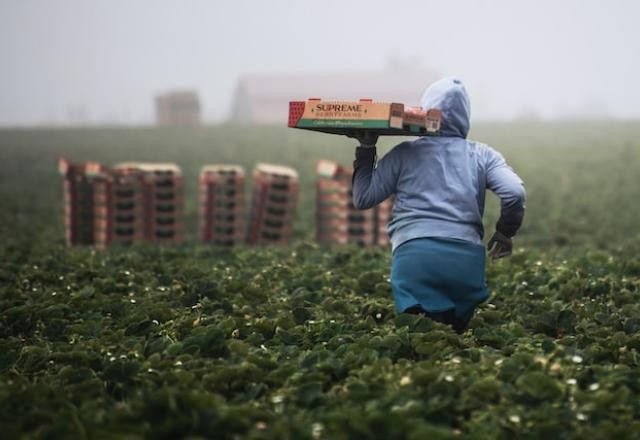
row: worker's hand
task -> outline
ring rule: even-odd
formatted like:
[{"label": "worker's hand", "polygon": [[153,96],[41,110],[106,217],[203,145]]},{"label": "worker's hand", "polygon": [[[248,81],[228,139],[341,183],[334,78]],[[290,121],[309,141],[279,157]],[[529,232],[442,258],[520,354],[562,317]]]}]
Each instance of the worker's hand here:
[{"label": "worker's hand", "polygon": [[362,147],[375,147],[378,139],[378,135],[374,132],[366,130],[360,130],[356,129],[346,133],[348,137],[357,139]]},{"label": "worker's hand", "polygon": [[489,241],[487,245],[488,253],[490,257],[494,260],[505,257],[511,255],[512,251],[512,240],[504,235],[497,231],[496,231]]}]

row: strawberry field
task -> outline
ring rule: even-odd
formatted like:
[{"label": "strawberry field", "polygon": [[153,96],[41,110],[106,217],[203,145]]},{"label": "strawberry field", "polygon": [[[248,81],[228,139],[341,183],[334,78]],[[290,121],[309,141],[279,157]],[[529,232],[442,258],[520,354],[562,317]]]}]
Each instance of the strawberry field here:
[{"label": "strawberry field", "polygon": [[[146,438],[357,439],[636,438],[640,435],[640,188],[640,127],[631,123],[540,123],[478,124],[471,136],[497,147],[525,180],[528,196],[526,219],[511,258],[487,265],[490,296],[462,335],[422,317],[394,313],[389,281],[390,250],[381,248],[321,247],[313,242],[315,161],[325,157],[347,164],[352,160],[353,143],[339,137],[272,128],[208,127],[187,130],[150,128],[0,131],[0,198],[0,429],[4,438]],[[110,164],[126,160],[174,161],[183,168],[186,182],[188,241],[179,247],[133,246],[99,250],[65,247],[62,220],[62,184],[55,165],[59,155],[75,161],[94,159]],[[301,190],[294,242],[290,247],[222,249],[196,244],[196,178],[202,164],[237,163],[249,170],[260,160],[294,166],[300,174]],[[486,217],[487,233],[497,217],[497,199],[490,197]],[[380,155],[400,139],[383,139]]]}]

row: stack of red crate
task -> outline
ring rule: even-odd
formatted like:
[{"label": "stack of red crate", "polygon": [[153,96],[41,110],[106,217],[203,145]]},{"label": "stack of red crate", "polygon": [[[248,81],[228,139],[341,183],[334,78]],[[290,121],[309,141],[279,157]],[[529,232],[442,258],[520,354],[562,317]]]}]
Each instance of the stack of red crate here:
[{"label": "stack of red crate", "polygon": [[348,225],[348,242],[364,245],[368,245],[377,244],[378,231],[377,212],[377,207],[365,210],[358,210],[351,204],[349,208]]},{"label": "stack of red crate", "polygon": [[242,167],[234,165],[209,165],[202,168],[199,179],[199,237],[202,242],[225,246],[233,246],[243,242],[245,235],[244,203],[245,173]]},{"label": "stack of red crate", "polygon": [[112,243],[129,244],[144,241],[144,187],[143,176],[139,169],[132,166],[117,168],[110,171],[110,180],[97,188],[99,204],[97,213],[99,230],[95,244],[99,247],[105,247]]},{"label": "stack of red crate", "polygon": [[388,238],[386,232],[386,226],[391,217],[391,210],[393,203],[390,198],[373,208],[365,210],[357,210],[352,203],[352,170],[343,167],[332,161],[320,160],[317,165],[316,169],[318,177],[317,186],[316,236],[319,243],[326,244],[343,244],[354,243],[366,245],[388,245]]},{"label": "stack of red crate", "polygon": [[288,244],[293,232],[293,225],[295,218],[299,187],[298,173],[293,169],[288,167],[268,164],[257,164],[253,175],[254,181],[254,188],[249,228],[247,238],[247,244]]},{"label": "stack of red crate", "polygon": [[149,242],[177,244],[182,242],[184,238],[184,223],[183,219],[184,205],[184,183],[181,170],[177,165],[170,163],[126,163],[116,167],[116,170],[124,168],[137,168],[142,175],[143,186],[144,234],[144,239]]},{"label": "stack of red crate", "polygon": [[377,206],[377,231],[376,244],[382,246],[389,246],[390,242],[389,237],[387,233],[387,224],[391,221],[392,217],[392,211],[394,203],[394,198],[390,197],[382,202]]},{"label": "stack of red crate", "polygon": [[63,180],[64,214],[65,235],[68,246],[87,244],[93,244],[95,239],[95,187],[97,182],[102,182],[108,178],[100,164],[95,162],[87,162],[83,164],[73,164],[62,157],[57,164]]},{"label": "stack of red crate", "polygon": [[320,160],[315,167],[318,177],[316,184],[316,238],[319,243],[326,244],[334,243],[339,244],[347,244],[349,240],[348,228],[351,203],[351,173],[332,161]]},{"label": "stack of red crate", "polygon": [[59,168],[64,177],[65,225],[68,246],[83,244],[104,248],[113,243],[129,244],[143,241],[180,243],[183,237],[183,181],[179,168],[172,164],[152,164],[130,163],[121,164],[110,170],[95,162],[88,162],[82,165],[74,165],[64,159],[60,159]]}]

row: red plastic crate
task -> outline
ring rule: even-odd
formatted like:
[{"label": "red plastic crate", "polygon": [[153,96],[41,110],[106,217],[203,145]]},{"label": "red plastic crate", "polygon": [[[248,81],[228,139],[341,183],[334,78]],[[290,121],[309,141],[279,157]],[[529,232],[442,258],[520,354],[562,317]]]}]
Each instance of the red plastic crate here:
[{"label": "red plastic crate", "polygon": [[[183,235],[182,206],[182,178],[178,167],[171,164],[150,164],[126,163],[109,170],[97,162],[90,162],[80,165],[75,165],[62,158],[59,162],[59,169],[64,177],[64,206],[66,234],[69,245],[82,244],[94,245],[103,248],[113,243],[131,243],[145,240],[154,242],[161,241],[158,236],[171,229],[173,233],[171,241],[179,243]],[[167,192],[172,192],[172,197],[166,198]]]},{"label": "red plastic crate", "polygon": [[245,235],[245,216],[244,205],[245,173],[242,167],[235,165],[209,165],[202,168],[199,178],[199,237],[201,241],[215,245],[226,246],[238,245],[244,241]]},{"label": "red plastic crate", "polygon": [[354,207],[352,201],[352,170],[341,166],[334,162],[324,160],[319,162],[316,168],[318,175],[316,187],[316,234],[318,242],[328,244],[333,243],[337,244],[356,243],[367,245],[387,244],[386,224],[390,220],[393,203],[388,200],[373,208],[365,210],[359,210]]},{"label": "red plastic crate", "polygon": [[293,168],[278,165],[264,164],[258,164],[253,172],[254,186],[251,207],[251,212],[247,238],[247,244],[285,244],[290,241],[296,214],[299,186],[298,174]]}]

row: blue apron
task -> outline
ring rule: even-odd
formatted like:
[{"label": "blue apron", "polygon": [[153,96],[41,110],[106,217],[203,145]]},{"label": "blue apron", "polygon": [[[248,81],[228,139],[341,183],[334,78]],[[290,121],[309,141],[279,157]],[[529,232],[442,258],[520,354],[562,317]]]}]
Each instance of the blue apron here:
[{"label": "blue apron", "polygon": [[395,249],[392,258],[391,282],[397,312],[401,312],[418,305],[428,312],[442,312],[454,309],[456,319],[467,320],[471,318],[476,306],[487,299],[489,295],[485,280],[485,246],[461,240],[436,237],[410,239]]}]

